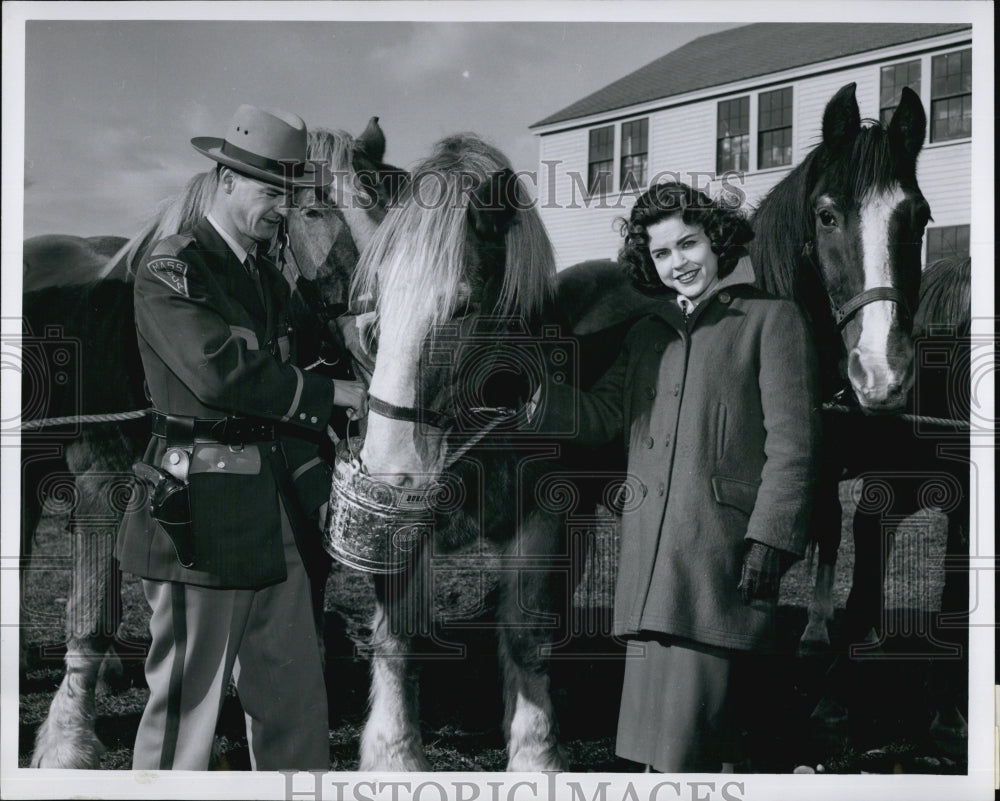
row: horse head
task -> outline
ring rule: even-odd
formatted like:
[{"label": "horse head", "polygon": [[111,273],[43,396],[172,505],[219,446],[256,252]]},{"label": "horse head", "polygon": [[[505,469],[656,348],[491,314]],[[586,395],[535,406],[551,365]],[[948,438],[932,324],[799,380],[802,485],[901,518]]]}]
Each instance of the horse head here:
[{"label": "horse head", "polygon": [[[840,89],[825,108],[822,125],[822,141],[806,158],[762,203],[753,221],[759,242],[754,248],[755,263],[765,274],[790,255],[799,263],[803,254],[809,269],[797,270],[794,289],[778,281],[765,288],[799,296],[813,320],[828,373],[837,370],[847,379],[862,409],[869,412],[888,412],[901,410],[913,381],[912,317],[916,308],[921,272],[921,241],[931,211],[916,181],[916,163],[926,131],[926,118],[918,96],[906,87],[889,125],[861,120],[853,82]],[[786,240],[781,245],[767,244],[768,235]]]},{"label": "horse head", "polygon": [[551,247],[536,210],[528,203],[507,159],[499,151],[471,134],[448,137],[415,170],[398,203],[393,206],[359,264],[355,296],[376,298],[377,352],[370,386],[368,427],[359,458],[369,473],[399,486],[418,487],[434,482],[446,467],[449,441],[474,434],[479,410],[497,407],[497,388],[508,385],[513,373],[521,371],[507,346],[512,339],[529,338],[529,326],[552,296],[555,273]]},{"label": "horse head", "polygon": [[406,173],[383,162],[385,139],[376,117],[372,117],[364,133],[356,138],[342,131],[319,128],[310,130],[308,136],[308,156],[311,160],[324,162],[334,175],[333,184],[321,190],[309,186],[296,190],[286,216],[287,250],[285,258],[293,267],[286,276],[313,309],[329,322],[347,310],[349,288],[360,253],[368,244],[384,218],[388,207]]}]

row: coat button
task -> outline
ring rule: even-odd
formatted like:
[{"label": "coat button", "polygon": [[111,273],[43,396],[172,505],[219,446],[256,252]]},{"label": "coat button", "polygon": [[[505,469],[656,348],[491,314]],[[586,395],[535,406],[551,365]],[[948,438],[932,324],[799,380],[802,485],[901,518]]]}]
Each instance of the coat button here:
[{"label": "coat button", "polygon": [[654,444],[654,441],[652,437],[646,437],[644,441],[644,444],[646,448],[652,448]]},{"label": "coat button", "polygon": [[664,442],[665,447],[670,447],[671,437],[668,433],[665,437]]},{"label": "coat button", "polygon": [[649,385],[646,389],[646,393],[647,397],[651,399],[656,397],[656,389]]},{"label": "coat button", "polygon": [[272,445],[271,447],[271,451],[272,453],[277,452],[278,448],[278,446],[276,445]]},{"label": "coat button", "polygon": [[217,468],[220,469],[224,469],[226,465],[224,461],[219,461],[217,464]]},{"label": "coat button", "polygon": [[299,416],[300,419],[305,420],[307,416],[306,413],[302,412]]},{"label": "coat button", "polygon": [[721,292],[719,295],[719,300],[724,304],[729,304],[731,301],[731,295],[727,292]]},{"label": "coat button", "polygon": [[656,342],[653,347],[655,352],[662,353],[665,349],[665,343],[661,342]]},{"label": "coat button", "polygon": [[673,394],[674,396],[678,396],[680,392],[680,384],[675,384],[673,388]]},{"label": "coat button", "polygon": [[318,422],[318,418],[316,416],[312,416],[310,419],[311,423],[315,424]]},{"label": "coat button", "polygon": [[666,491],[665,485],[663,483],[659,483],[657,487],[657,492],[658,496],[664,496]]}]

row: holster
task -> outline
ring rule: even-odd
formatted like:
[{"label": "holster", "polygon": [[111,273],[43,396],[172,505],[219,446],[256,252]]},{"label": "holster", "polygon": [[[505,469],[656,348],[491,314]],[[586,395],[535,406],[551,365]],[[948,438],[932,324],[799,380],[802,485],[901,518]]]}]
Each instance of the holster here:
[{"label": "holster", "polygon": [[149,494],[151,515],[158,522],[172,542],[179,563],[184,567],[190,569],[194,567],[194,543],[188,484],[176,478],[168,472],[140,461],[133,464],[133,471],[136,477],[150,485],[151,490]]}]

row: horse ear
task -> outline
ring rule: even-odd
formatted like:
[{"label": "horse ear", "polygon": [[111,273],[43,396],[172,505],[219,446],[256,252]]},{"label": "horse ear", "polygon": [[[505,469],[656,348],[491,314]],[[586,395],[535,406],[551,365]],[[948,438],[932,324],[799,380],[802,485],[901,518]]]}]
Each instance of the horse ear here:
[{"label": "horse ear", "polygon": [[379,124],[379,118],[373,115],[370,119],[365,129],[356,141],[359,146],[369,157],[373,161],[377,164],[381,163],[384,156],[386,144],[385,136]]},{"label": "horse ear", "polygon": [[856,84],[852,82],[841,88],[828,103],[824,112],[822,125],[823,141],[826,146],[834,151],[838,151],[846,144],[854,139],[860,129],[861,119],[855,95]]},{"label": "horse ear", "polygon": [[908,87],[904,87],[899,104],[894,112],[888,128],[888,133],[893,149],[906,155],[910,164],[914,163],[922,147],[926,133],[927,119],[921,102],[918,95]]},{"label": "horse ear", "polygon": [[521,205],[516,176],[508,167],[494,173],[481,183],[471,195],[468,210],[469,221],[480,238],[486,241],[499,241],[504,237]]}]

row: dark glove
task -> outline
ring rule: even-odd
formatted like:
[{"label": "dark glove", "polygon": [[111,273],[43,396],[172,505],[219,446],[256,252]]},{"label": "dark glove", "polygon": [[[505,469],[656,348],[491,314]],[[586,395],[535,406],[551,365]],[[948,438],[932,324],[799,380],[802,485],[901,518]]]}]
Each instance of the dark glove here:
[{"label": "dark glove", "polygon": [[750,541],[750,545],[744,558],[740,582],[738,586],[743,602],[747,604],[756,599],[762,600],[778,598],[781,577],[794,560],[794,556],[757,541]]}]

